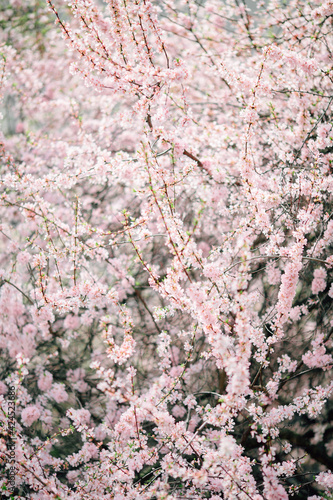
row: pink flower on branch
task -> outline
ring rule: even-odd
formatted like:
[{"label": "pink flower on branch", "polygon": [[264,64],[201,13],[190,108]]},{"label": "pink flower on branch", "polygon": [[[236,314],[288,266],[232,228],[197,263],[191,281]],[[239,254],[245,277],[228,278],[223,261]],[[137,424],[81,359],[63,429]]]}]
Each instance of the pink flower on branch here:
[{"label": "pink flower on branch", "polygon": [[0,71],[2,116],[0,191],[0,422],[3,432],[0,448],[8,460],[15,439],[15,486],[8,469],[1,488],[9,494],[40,498],[130,499],[147,500],[167,498],[280,500],[297,493],[302,497],[331,496],[332,376],[332,289],[333,197],[331,19],[331,1],[238,2],[74,0],[67,6],[60,0],[41,2],[14,2],[2,12]]}]

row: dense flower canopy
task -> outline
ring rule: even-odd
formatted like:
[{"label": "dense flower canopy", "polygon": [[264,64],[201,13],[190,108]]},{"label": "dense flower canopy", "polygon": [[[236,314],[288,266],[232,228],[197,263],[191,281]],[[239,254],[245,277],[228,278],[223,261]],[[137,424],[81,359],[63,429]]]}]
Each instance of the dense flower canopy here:
[{"label": "dense flower canopy", "polygon": [[0,461],[3,472],[0,481],[3,498],[115,500],[237,499],[268,500],[333,498],[333,335],[333,135],[332,124],[333,79],[333,1],[269,0],[254,3],[237,0],[65,0],[14,0],[1,4],[0,75],[2,102],[0,197],[0,406]]}]

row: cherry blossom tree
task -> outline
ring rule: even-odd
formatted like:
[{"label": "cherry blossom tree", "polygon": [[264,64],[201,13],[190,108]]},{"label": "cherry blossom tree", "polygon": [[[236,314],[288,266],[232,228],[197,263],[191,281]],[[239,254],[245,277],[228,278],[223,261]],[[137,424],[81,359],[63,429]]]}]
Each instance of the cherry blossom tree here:
[{"label": "cherry blossom tree", "polygon": [[0,349],[0,460],[3,473],[0,480],[3,498],[143,500],[210,499],[272,500],[332,498],[333,492],[333,342],[333,207],[332,52],[333,1],[271,0],[249,4],[241,0],[71,0],[14,0],[1,5],[0,76],[2,99],[0,198]]}]

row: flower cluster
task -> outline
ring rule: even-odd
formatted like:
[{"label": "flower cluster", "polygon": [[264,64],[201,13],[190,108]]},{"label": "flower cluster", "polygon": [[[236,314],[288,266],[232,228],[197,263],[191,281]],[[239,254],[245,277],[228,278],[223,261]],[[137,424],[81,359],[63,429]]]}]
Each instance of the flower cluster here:
[{"label": "flower cluster", "polygon": [[[2,131],[0,135],[0,461],[3,471],[0,483],[3,498],[90,500],[153,500],[200,499],[281,500],[293,496],[315,499],[332,496],[333,328],[333,249],[332,1],[312,0],[222,1],[94,0],[13,0],[0,7],[0,79]],[[15,444],[15,482],[10,467]]]}]

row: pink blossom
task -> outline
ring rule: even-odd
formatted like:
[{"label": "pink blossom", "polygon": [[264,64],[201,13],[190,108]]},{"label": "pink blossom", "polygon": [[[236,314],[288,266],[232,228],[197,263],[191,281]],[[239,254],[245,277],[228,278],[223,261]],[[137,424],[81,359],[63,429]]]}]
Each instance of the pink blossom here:
[{"label": "pink blossom", "polygon": [[30,260],[31,256],[27,251],[23,251],[18,254],[17,259],[20,263],[25,264],[27,264]]},{"label": "pink blossom", "polygon": [[68,410],[67,415],[68,416],[73,420],[75,425],[78,426],[86,425],[89,423],[90,417],[90,413],[87,409],[83,409],[77,410],[72,409]]},{"label": "pink blossom", "polygon": [[332,490],[333,488],[333,473],[330,471],[326,472],[322,472],[317,476],[316,477],[316,481],[327,490]]},{"label": "pink blossom", "polygon": [[268,267],[267,265],[267,271],[268,279],[269,283],[273,285],[281,283],[280,282],[281,277],[281,273],[280,269],[273,265],[269,265]]},{"label": "pink blossom", "polygon": [[39,419],[41,413],[39,409],[37,406],[31,405],[23,409],[22,413],[21,414],[22,421],[25,426],[30,427],[35,421]]},{"label": "pink blossom", "polygon": [[77,480],[79,475],[79,471],[70,471],[67,473],[67,477],[70,483],[75,483]]},{"label": "pink blossom", "polygon": [[48,391],[51,388],[53,380],[53,377],[51,373],[47,371],[44,371],[40,376],[37,383],[40,390],[44,391]]},{"label": "pink blossom", "polygon": [[324,291],[326,287],[326,283],[327,273],[325,269],[323,268],[319,268],[314,271],[314,278],[311,285],[311,289],[313,294],[317,294],[320,292]]},{"label": "pink blossom", "polygon": [[22,122],[18,122],[16,126],[16,129],[15,130],[17,134],[23,133],[25,128],[23,123]]},{"label": "pink blossom", "polygon": [[64,327],[67,329],[73,329],[73,330],[79,327],[80,323],[78,316],[67,315],[65,320],[64,323]]},{"label": "pink blossom", "polygon": [[295,262],[286,264],[285,272],[282,277],[281,284],[279,292],[279,301],[277,306],[278,310],[281,314],[286,315],[290,311],[296,290],[298,279],[299,272],[302,266],[300,262]]},{"label": "pink blossom", "polygon": [[[311,486],[330,498],[332,491],[329,455],[333,443],[328,439],[319,458],[315,446],[330,434],[328,401],[332,399],[332,289],[333,199],[332,57],[330,50],[333,6],[329,0],[239,2],[211,0],[125,1],[72,0],[66,9],[60,0],[40,2],[33,13],[29,1],[13,0],[2,10],[0,73],[4,130],[1,136],[0,253],[0,401],[1,451],[15,460],[17,492],[30,492],[34,498],[144,500],[164,498],[282,500],[295,493],[305,498],[313,470],[319,471]],[[11,491],[10,475],[0,483],[4,491]],[[15,428],[15,451],[11,450],[11,434]],[[311,446],[301,448],[312,431]],[[15,424],[15,404],[20,418]]]},{"label": "pink blossom", "polygon": [[288,496],[282,485],[278,483],[277,475],[273,468],[268,466],[263,467],[264,479],[264,487],[265,497],[268,500],[287,500]]},{"label": "pink blossom", "polygon": [[7,393],[8,389],[5,383],[1,381],[0,382],[0,395],[3,395]]},{"label": "pink blossom", "polygon": [[68,395],[66,391],[65,390],[64,385],[59,383],[57,383],[52,385],[52,387],[49,392],[48,395],[55,400],[59,404],[64,402],[68,400]]}]

